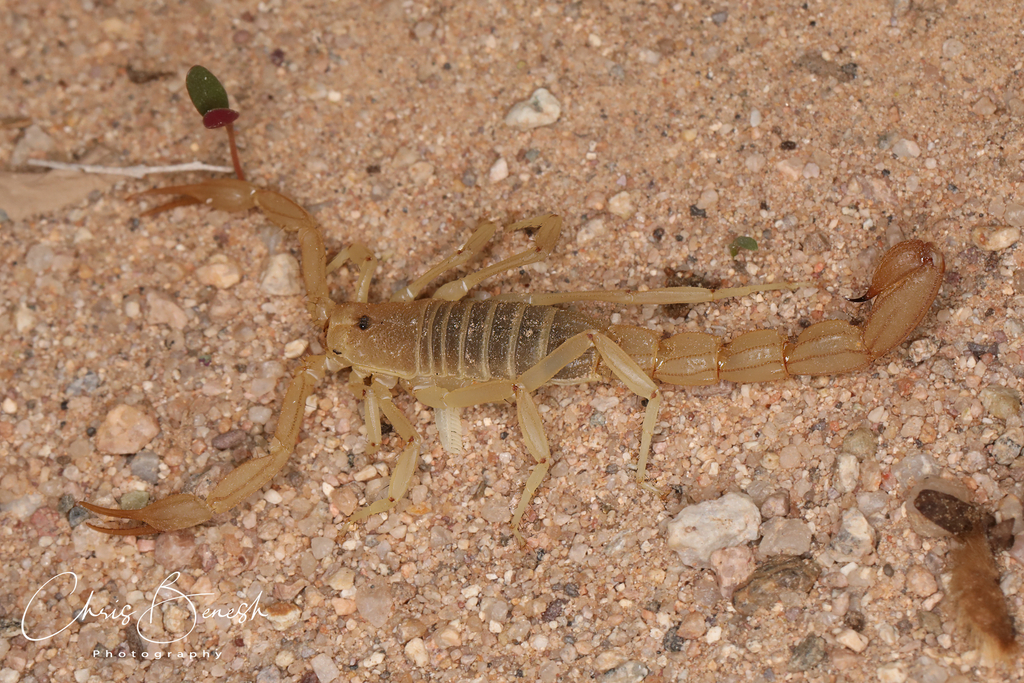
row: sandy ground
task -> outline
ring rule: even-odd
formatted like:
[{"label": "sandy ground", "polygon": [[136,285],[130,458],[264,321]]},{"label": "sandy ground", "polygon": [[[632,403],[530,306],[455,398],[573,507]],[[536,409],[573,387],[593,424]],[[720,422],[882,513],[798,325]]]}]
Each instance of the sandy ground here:
[{"label": "sandy ground", "polygon": [[[560,680],[651,681],[1020,680],[1022,660],[989,669],[957,630],[941,585],[948,542],[921,537],[908,525],[900,463],[924,463],[964,484],[989,508],[1019,514],[1023,472],[1013,455],[998,464],[995,443],[1020,443],[1019,401],[1000,417],[981,401],[993,387],[1021,388],[1022,309],[1018,228],[1024,223],[1022,23],[1012,3],[955,2],[517,3],[263,3],[86,1],[5,3],[0,22],[5,57],[0,106],[5,215],[0,226],[0,553],[0,681],[238,680],[277,681]],[[93,179],[83,188],[24,166],[25,157],[102,164],[229,163],[224,136],[203,130],[184,93],[183,74],[195,62],[221,75],[238,110],[242,160],[252,180],[288,194],[316,213],[332,253],[358,240],[382,258],[371,297],[378,301],[458,246],[480,218],[506,223],[546,211],[564,216],[563,238],[549,260],[485,283],[482,292],[661,286],[670,268],[734,285],[767,281],[813,281],[821,287],[698,306],[681,320],[653,307],[587,310],[659,329],[735,334],[769,326],[794,336],[807,323],[833,316],[862,321],[865,310],[844,300],[860,294],[880,253],[902,237],[935,241],[947,256],[947,275],[938,299],[912,340],[861,374],[695,390],[667,387],[649,473],[664,499],[638,488],[632,479],[643,407],[621,383],[543,388],[537,397],[557,462],[524,519],[525,549],[513,542],[507,522],[530,465],[511,406],[485,406],[464,411],[465,455],[443,454],[430,411],[400,393],[396,402],[424,437],[424,463],[399,511],[338,534],[346,511],[386,480],[365,470],[377,460],[391,468],[403,443],[391,435],[379,456],[367,457],[360,407],[342,378],[329,378],[309,403],[296,455],[264,491],[189,533],[146,538],[104,536],[67,520],[67,497],[115,506],[125,493],[206,490],[236,462],[263,452],[296,357],[323,347],[298,295],[270,295],[261,279],[270,255],[299,253],[260,217],[187,208],[141,219],[140,190],[209,176]],[[821,575],[808,592],[787,591],[748,618],[722,597],[716,571],[686,567],[666,543],[666,523],[681,507],[732,491],[788,499],[788,516],[808,528]],[[96,431],[118,405],[129,405],[157,425],[141,461],[105,452]],[[846,512],[868,504],[874,547],[852,562],[837,562],[830,549]],[[562,106],[556,123],[524,132],[505,125],[506,112],[543,86]],[[222,612],[194,626],[183,600],[158,605],[146,639],[133,633],[164,578],[174,571],[197,608]],[[843,439],[861,427],[873,437],[850,486],[839,481]],[[1021,621],[1023,566],[1004,553],[999,559],[1011,611]],[[240,283],[199,268],[212,261],[238,265]],[[339,299],[351,294],[356,273],[345,269],[331,280]],[[526,242],[518,236],[500,238],[486,258],[505,256]],[[738,235],[753,237],[760,248],[731,258],[728,247]],[[224,614],[257,601],[263,613],[244,620]],[[72,621],[91,591],[91,616]]]}]

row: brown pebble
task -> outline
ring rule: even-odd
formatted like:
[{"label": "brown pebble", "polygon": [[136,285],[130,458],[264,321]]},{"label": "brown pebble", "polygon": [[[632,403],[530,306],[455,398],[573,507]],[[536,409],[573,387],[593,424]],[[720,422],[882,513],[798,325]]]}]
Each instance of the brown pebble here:
[{"label": "brown pebble", "polygon": [[219,434],[212,439],[211,443],[213,447],[219,450],[226,450],[234,448],[242,444],[246,437],[246,431],[239,429],[235,429],[222,434]]},{"label": "brown pebble", "polygon": [[771,606],[779,599],[779,594],[784,590],[806,593],[810,591],[821,572],[821,568],[814,560],[788,556],[782,556],[777,559],[768,561],[754,572],[749,581],[736,591],[733,598],[735,608],[741,615],[749,616],[755,613],[758,609]]}]

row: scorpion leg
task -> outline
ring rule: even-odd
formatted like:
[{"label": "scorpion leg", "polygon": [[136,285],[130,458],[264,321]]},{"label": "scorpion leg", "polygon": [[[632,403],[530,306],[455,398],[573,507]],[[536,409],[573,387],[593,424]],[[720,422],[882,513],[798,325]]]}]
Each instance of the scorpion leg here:
[{"label": "scorpion leg", "polygon": [[442,299],[452,301],[461,299],[470,289],[486,279],[500,273],[544,260],[552,252],[560,234],[562,223],[561,217],[553,214],[545,214],[519,221],[505,228],[509,231],[537,229],[534,239],[534,246],[499,262],[439,287],[432,298]]},{"label": "scorpion leg", "polygon": [[518,526],[529,503],[550,467],[551,457],[541,418],[531,395],[536,389],[549,381],[559,372],[592,348],[596,349],[604,364],[632,391],[648,401],[641,436],[637,481],[651,492],[660,493],[656,488],[643,484],[650,445],[661,402],[661,394],[656,385],[635,360],[604,334],[592,329],[571,337],[515,380],[492,380],[449,391],[438,400],[445,407],[461,407],[516,399],[517,415],[527,448],[536,462],[525,485],[522,497],[513,514],[511,525],[516,538],[522,541]]},{"label": "scorpion leg", "polygon": [[214,515],[231,509],[264,486],[284,467],[296,444],[304,415],[306,399],[324,375],[328,357],[321,355],[306,357],[290,384],[283,402],[277,428],[271,443],[269,456],[248,460],[225,476],[217,485],[205,501],[191,494],[177,494],[156,502],[138,510],[120,510],[102,507],[83,502],[78,504],[97,514],[143,522],[144,526],[126,529],[112,529],[89,524],[94,530],[120,535],[139,535],[188,528],[209,520]]},{"label": "scorpion leg", "polygon": [[422,440],[412,424],[393,402],[389,388],[374,380],[366,392],[373,395],[373,400],[380,410],[389,420],[401,436],[408,444],[399,456],[390,479],[387,496],[356,510],[347,520],[341,532],[343,536],[350,525],[378,513],[386,512],[392,508],[406,495],[418,461]]},{"label": "scorpion leg", "polygon": [[378,267],[378,261],[371,251],[365,246],[361,244],[353,244],[337,254],[326,267],[326,274],[334,272],[348,261],[355,263],[361,262],[359,277],[357,281],[355,302],[367,303],[370,283]]}]

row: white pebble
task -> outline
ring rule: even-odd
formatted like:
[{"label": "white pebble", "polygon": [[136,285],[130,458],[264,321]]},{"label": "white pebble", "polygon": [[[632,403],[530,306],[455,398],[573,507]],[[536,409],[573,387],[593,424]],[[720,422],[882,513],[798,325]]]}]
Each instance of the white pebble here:
[{"label": "white pebble", "polygon": [[906,139],[900,139],[892,146],[892,153],[899,158],[916,158],[920,156],[921,152],[920,148],[916,142]]},{"label": "white pebble", "polygon": [[904,683],[907,679],[907,674],[903,664],[897,662],[893,662],[879,667],[876,672],[879,683]]},{"label": "white pebble", "polygon": [[493,183],[499,182],[507,178],[509,174],[508,164],[504,158],[499,158],[491,167],[489,171],[489,180]]},{"label": "white pebble", "polygon": [[18,411],[18,406],[16,402],[9,397],[4,399],[2,405],[2,409],[4,413],[9,414],[14,414]]},{"label": "white pebble", "polygon": [[989,226],[980,226],[973,229],[971,233],[972,241],[977,247],[989,251],[999,251],[1005,249],[1014,244],[1020,239],[1021,228],[1013,227]]},{"label": "white pebble", "polygon": [[420,668],[426,667],[429,662],[429,656],[426,647],[422,638],[417,637],[409,641],[405,647],[405,653],[408,659],[416,666]]},{"label": "white pebble", "polygon": [[869,641],[867,637],[851,629],[846,629],[835,638],[839,643],[851,650],[858,653],[863,652],[867,647]]},{"label": "white pebble", "polygon": [[281,253],[270,257],[261,276],[260,287],[264,293],[274,296],[294,296],[302,293],[302,287],[300,283],[300,267],[297,259],[290,254]]},{"label": "white pebble", "polygon": [[505,117],[506,125],[523,131],[553,124],[561,115],[561,106],[558,100],[545,88],[539,88],[526,100],[520,101],[513,106]]},{"label": "white pebble", "polygon": [[748,170],[755,173],[760,171],[766,166],[766,159],[764,155],[758,153],[754,153],[745,158],[744,164]]},{"label": "white pebble", "polygon": [[196,278],[201,284],[215,287],[219,289],[227,289],[238,283],[241,278],[241,270],[238,264],[223,254],[214,254],[204,265],[197,268],[195,272]]},{"label": "white pebble", "polygon": [[306,350],[308,346],[308,341],[304,339],[298,339],[290,342],[285,345],[284,352],[285,357],[289,359],[294,359],[300,357]]},{"label": "white pebble", "polygon": [[96,433],[96,447],[101,453],[116,454],[132,454],[138,452],[159,434],[159,426],[155,419],[134,406],[120,404],[113,408],[106,416]]},{"label": "white pebble", "polygon": [[184,310],[173,301],[169,295],[156,291],[151,291],[146,293],[146,299],[149,309],[147,317],[147,322],[154,325],[165,324],[176,330],[181,330],[185,328],[188,322],[188,317]]},{"label": "white pebble", "polygon": [[635,209],[633,205],[631,196],[626,190],[611,197],[608,202],[608,208],[609,212],[624,219],[628,219],[635,213]]},{"label": "white pebble", "polygon": [[786,178],[790,180],[797,180],[801,178],[803,173],[803,168],[805,164],[800,158],[790,158],[778,162],[775,166],[776,170]]},{"label": "white pebble", "polygon": [[696,204],[699,209],[707,209],[717,204],[719,197],[718,193],[713,189],[709,189],[702,192]]},{"label": "white pebble", "polygon": [[803,167],[802,173],[803,177],[808,179],[820,177],[820,169],[816,163],[810,162]]},{"label": "white pebble", "polygon": [[759,126],[762,121],[762,115],[760,111],[756,108],[752,108],[750,112],[749,121],[751,127],[755,127]]}]

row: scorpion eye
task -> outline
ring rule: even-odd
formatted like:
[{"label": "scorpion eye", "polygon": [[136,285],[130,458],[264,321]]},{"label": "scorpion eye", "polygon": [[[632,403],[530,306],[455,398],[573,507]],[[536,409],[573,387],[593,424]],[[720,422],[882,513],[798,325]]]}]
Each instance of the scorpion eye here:
[{"label": "scorpion eye", "polygon": [[359,329],[364,331],[368,329],[370,325],[370,318],[365,315],[359,319],[358,324]]}]

